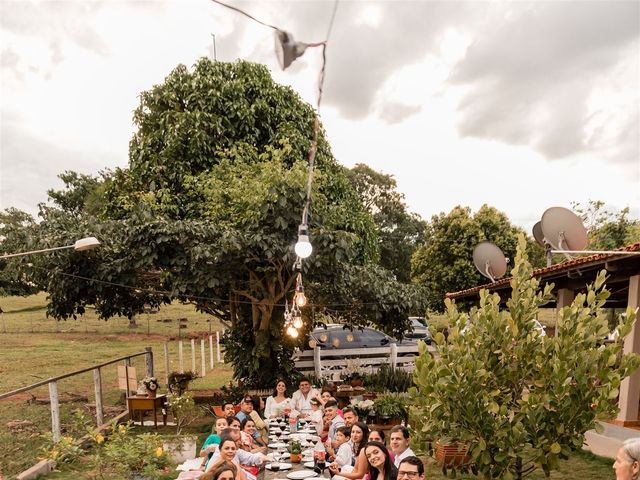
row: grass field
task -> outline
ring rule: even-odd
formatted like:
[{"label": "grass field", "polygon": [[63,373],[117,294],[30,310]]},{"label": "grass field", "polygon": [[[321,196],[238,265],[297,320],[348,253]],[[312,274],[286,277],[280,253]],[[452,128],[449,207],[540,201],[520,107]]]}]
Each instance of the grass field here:
[{"label": "grass field", "polygon": [[[184,339],[184,369],[191,370],[191,348],[188,338],[209,333],[208,317],[195,311],[191,305],[170,305],[157,314],[138,316],[139,329],[128,329],[128,320],[115,318],[107,321],[99,320],[92,310],[79,319],[59,322],[46,317],[46,299],[44,294],[29,297],[3,297],[0,301],[3,311],[0,326],[0,393],[10,391],[45,379],[105,362],[112,359],[144,351],[147,346],[152,347],[154,354],[155,374],[163,384],[166,376],[163,348],[165,341],[169,346],[170,370],[179,370],[178,351],[178,337]],[[8,478],[35,463],[38,448],[45,442],[39,435],[51,430],[49,405],[31,404],[32,395],[39,399],[48,399],[47,385],[0,401],[0,450],[4,453],[0,458],[0,473]],[[192,382],[191,389],[208,389],[220,387],[231,379],[232,369],[223,363],[215,362],[214,369],[210,371],[208,341],[205,355],[207,375]],[[60,395],[71,394],[86,395],[89,404],[95,403],[92,371],[59,381],[58,390]],[[117,389],[117,365],[102,368],[103,395],[105,407],[124,407],[121,391]],[[95,411],[82,402],[61,403],[61,423],[64,436],[80,434],[72,423],[73,412],[80,411],[92,417]],[[138,380],[145,376],[144,357],[135,357],[131,363],[136,368]],[[196,341],[196,370],[201,371],[200,342]],[[8,428],[7,423],[16,421],[30,421],[21,428]],[[222,330],[222,325],[216,319],[211,324],[211,331]],[[178,318],[186,318],[187,329],[178,329]],[[149,322],[149,334],[147,334],[147,318]]]}]

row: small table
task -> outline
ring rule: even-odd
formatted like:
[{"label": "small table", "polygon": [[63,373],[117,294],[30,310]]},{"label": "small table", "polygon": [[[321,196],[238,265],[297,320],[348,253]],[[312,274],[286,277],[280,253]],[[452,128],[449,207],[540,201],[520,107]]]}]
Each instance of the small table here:
[{"label": "small table", "polygon": [[131,420],[134,421],[134,415],[135,411],[139,411],[139,420],[141,425],[143,425],[144,412],[146,411],[153,410],[154,414],[154,425],[157,430],[157,410],[160,406],[162,410],[162,414],[164,426],[167,426],[167,394],[158,395],[154,398],[143,396],[135,396],[127,397],[127,406]]}]

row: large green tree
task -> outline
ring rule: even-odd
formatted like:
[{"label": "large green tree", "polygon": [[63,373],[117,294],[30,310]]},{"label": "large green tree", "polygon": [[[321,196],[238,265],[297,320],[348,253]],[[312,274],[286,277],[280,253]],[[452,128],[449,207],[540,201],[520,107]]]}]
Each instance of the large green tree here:
[{"label": "large green tree", "polygon": [[[223,63],[201,59],[191,70],[179,65],[163,82],[140,95],[140,104],[134,113],[135,133],[130,144],[129,167],[106,175],[91,191],[100,193],[101,202],[93,202],[80,214],[59,205],[61,198],[74,207],[82,203],[77,197],[93,199],[93,195],[73,195],[88,182],[69,176],[69,191],[52,199],[58,203],[42,211],[39,242],[51,244],[92,233],[103,241],[104,247],[85,256],[62,254],[36,259],[30,270],[33,278],[50,294],[49,313],[58,319],[81,314],[90,303],[103,318],[140,313],[145,303],[157,305],[177,300],[191,302],[229,325],[231,334],[226,350],[238,378],[250,378],[266,384],[292,369],[291,352],[297,341],[283,338],[284,302],[292,296],[295,277],[293,247],[304,201],[308,153],[313,135],[314,111],[289,88],[275,84],[265,67],[245,62]],[[319,133],[310,222],[314,254],[302,265],[306,292],[313,305],[305,310],[305,332],[312,327],[314,313],[330,313],[356,325],[373,324],[397,336],[407,327],[408,313],[421,310],[422,298],[414,286],[400,285],[386,270],[378,266],[379,252],[374,221],[347,177],[347,171],[334,160],[323,133]]]},{"label": "large green tree", "polygon": [[397,184],[393,176],[376,171],[364,164],[356,164],[349,172],[349,178],[362,199],[367,210],[372,214],[379,242],[381,266],[393,272],[398,280],[405,283],[410,282],[411,266],[411,258],[418,245],[423,241],[425,223],[417,214],[409,212],[405,203],[403,194],[397,191]]},{"label": "large green tree", "polygon": [[[496,244],[504,252],[505,256],[513,259],[515,255],[518,235],[522,230],[511,223],[505,214],[490,206],[483,205],[474,215],[469,207],[456,207],[447,214],[443,213],[433,216],[426,226],[424,242],[415,252],[412,259],[412,280],[426,288],[430,308],[436,311],[442,311],[444,307],[444,297],[447,292],[453,292],[476,286],[487,281],[474,266],[472,255],[475,247],[481,240],[487,240]],[[534,259],[534,266],[542,266],[543,252],[533,241],[528,240],[528,249]]]}]

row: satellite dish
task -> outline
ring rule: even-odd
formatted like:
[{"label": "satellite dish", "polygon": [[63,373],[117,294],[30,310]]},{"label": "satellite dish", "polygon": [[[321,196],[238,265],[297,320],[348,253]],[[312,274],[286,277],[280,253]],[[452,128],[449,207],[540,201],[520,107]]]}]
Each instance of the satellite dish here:
[{"label": "satellite dish", "polygon": [[544,212],[541,222],[541,228],[546,241],[551,244],[554,250],[584,250],[588,242],[587,231],[579,217],[571,211],[562,207],[551,207]]},{"label": "satellite dish", "polygon": [[539,220],[533,227],[532,231],[534,238],[537,242],[539,244],[543,247],[545,247],[545,243],[544,235],[542,229],[541,223]]},{"label": "satellite dish", "polygon": [[502,251],[494,244],[487,241],[482,241],[474,248],[473,255],[473,260],[476,267],[482,275],[494,282],[496,278],[501,278],[506,273],[507,267],[507,261]]}]

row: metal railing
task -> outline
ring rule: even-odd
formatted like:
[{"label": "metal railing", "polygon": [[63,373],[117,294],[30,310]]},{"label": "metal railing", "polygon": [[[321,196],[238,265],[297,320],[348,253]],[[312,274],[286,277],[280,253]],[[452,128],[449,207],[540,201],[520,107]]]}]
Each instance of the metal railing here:
[{"label": "metal railing", "polygon": [[48,385],[51,410],[52,433],[54,442],[60,441],[61,435],[58,389],[58,381],[67,378],[80,374],[93,371],[94,384],[96,407],[96,419],[98,427],[103,425],[104,421],[102,389],[101,368],[123,361],[125,367],[127,390],[128,390],[130,359],[140,356],[145,356],[146,370],[146,376],[154,376],[153,352],[151,347],[145,347],[145,351],[121,357],[90,367],[56,376],[15,390],[0,394],[0,400],[44,385]]}]

